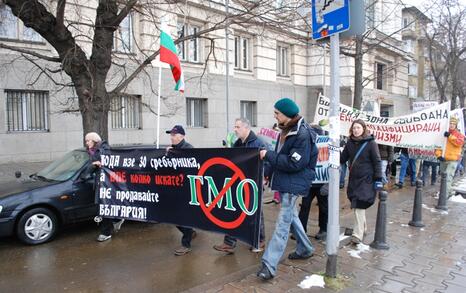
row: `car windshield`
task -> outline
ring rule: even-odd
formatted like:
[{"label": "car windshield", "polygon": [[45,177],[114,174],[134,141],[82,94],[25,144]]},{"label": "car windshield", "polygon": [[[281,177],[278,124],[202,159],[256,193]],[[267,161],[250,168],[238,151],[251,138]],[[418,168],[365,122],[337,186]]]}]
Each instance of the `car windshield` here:
[{"label": "car windshield", "polygon": [[68,153],[60,159],[53,162],[45,168],[37,173],[34,177],[44,180],[65,181],[71,178],[85,163],[89,161],[89,155],[85,151],[75,150]]}]

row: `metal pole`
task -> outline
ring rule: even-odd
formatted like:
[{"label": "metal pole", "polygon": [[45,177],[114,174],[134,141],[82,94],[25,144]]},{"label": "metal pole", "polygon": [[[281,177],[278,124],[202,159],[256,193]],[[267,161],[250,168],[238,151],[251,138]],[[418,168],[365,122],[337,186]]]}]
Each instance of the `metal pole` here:
[{"label": "metal pole", "polygon": [[374,241],[369,246],[376,249],[382,249],[386,250],[389,249],[389,245],[386,242],[386,222],[387,214],[386,216],[387,210],[386,206],[387,194],[389,194],[385,191],[379,191],[379,200],[377,214],[376,224],[376,228],[374,237]]},{"label": "metal pole", "polygon": [[157,102],[157,136],[156,147],[159,148],[160,134],[160,110],[161,92],[161,82],[162,66],[163,65],[159,64],[159,81],[158,79],[159,84]]},{"label": "metal pole", "polygon": [[226,105],[226,128],[227,136],[230,128],[229,111],[229,31],[228,33],[229,27],[229,19],[228,21],[229,13],[229,0],[225,0],[225,4],[226,20],[225,32],[226,48],[226,63],[225,67],[226,73],[225,77]]},{"label": "metal pole", "polygon": [[422,186],[423,184],[422,180],[417,180],[416,185],[415,196],[414,200],[413,209],[412,219],[409,223],[410,226],[417,227],[424,227],[424,225],[422,221]]},{"label": "metal pole", "polygon": [[448,210],[447,205],[447,185],[446,180],[447,182],[447,176],[446,172],[441,172],[441,177],[440,190],[438,202],[435,208],[438,209],[446,211]]},{"label": "metal pole", "polygon": [[337,256],[338,252],[340,227],[339,222],[339,178],[340,154],[339,150],[340,142],[340,123],[339,116],[340,94],[339,49],[339,34],[330,35],[330,72],[331,76],[330,89],[330,105],[329,122],[330,128],[329,135],[330,139],[329,150],[330,155],[329,174],[329,194],[328,199],[329,203],[326,250],[328,256],[326,268],[326,275],[330,277],[336,277],[337,271]]}]

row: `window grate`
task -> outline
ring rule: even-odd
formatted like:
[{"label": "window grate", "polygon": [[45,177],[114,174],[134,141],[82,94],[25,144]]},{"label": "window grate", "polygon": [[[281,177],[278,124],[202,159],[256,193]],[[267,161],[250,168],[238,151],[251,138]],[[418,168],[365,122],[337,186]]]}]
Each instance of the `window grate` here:
[{"label": "window grate", "polygon": [[9,132],[47,131],[49,130],[48,123],[48,104],[49,96],[48,92],[42,91],[6,90],[7,99],[6,103],[7,115],[7,127]]}]

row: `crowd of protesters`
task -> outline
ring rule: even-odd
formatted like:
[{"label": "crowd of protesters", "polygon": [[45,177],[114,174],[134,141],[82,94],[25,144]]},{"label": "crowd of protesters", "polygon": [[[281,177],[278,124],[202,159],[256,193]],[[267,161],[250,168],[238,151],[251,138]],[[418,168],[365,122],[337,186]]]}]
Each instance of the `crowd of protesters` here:
[{"label": "crowd of protesters", "polygon": [[[299,106],[290,98],[282,98],[274,104],[273,115],[277,122],[273,128],[280,133],[274,150],[268,149],[252,130],[250,122],[244,118],[235,119],[234,131],[223,145],[229,147],[249,147],[260,149],[260,158],[265,163],[264,182],[274,194],[272,202],[279,204],[280,210],[276,220],[275,229],[266,246],[263,211],[260,216],[260,237],[259,248],[250,247],[252,251],[259,252],[265,249],[261,262],[262,266],[256,275],[264,281],[273,278],[277,273],[277,266],[285,250],[289,237],[297,241],[295,251],[289,254],[288,258],[292,260],[312,257],[314,248],[307,234],[309,216],[313,199],[317,197],[319,230],[315,236],[316,240],[325,240],[327,233],[328,211],[328,184],[313,184],[318,153],[316,136],[325,134],[319,125],[309,125],[300,114]],[[408,149],[382,145],[378,145],[363,120],[358,119],[352,122],[348,135],[341,138],[340,175],[340,189],[344,189],[347,177],[346,192],[353,214],[353,226],[351,238],[352,243],[357,244],[363,242],[367,229],[367,224],[365,210],[374,204],[377,192],[387,188],[391,177],[393,182],[397,172],[397,156],[400,161],[399,176],[394,186],[400,189],[404,187],[405,177],[409,174],[411,186],[415,185],[418,173],[417,160],[409,154]],[[446,147],[435,151],[436,158],[422,160],[421,178],[424,186],[430,176],[430,184],[435,185],[437,178],[437,167],[447,175],[447,193],[452,195],[451,184],[455,173],[463,172],[462,155],[465,135],[457,129],[458,120],[452,116],[450,120],[449,129],[444,135],[446,139]],[[92,132],[85,135],[85,141],[90,160],[90,172],[96,172],[100,166],[100,156],[109,146],[97,133]],[[185,139],[185,129],[180,125],[176,125],[165,133],[170,135],[171,145],[165,150],[169,153],[172,149],[193,148]],[[99,241],[109,240],[115,232],[119,230],[124,221],[97,217],[100,229]],[[176,226],[182,234],[181,245],[173,251],[175,255],[180,256],[191,252],[191,241],[196,237],[196,231],[191,227]],[[225,235],[221,244],[214,245],[213,249],[230,254],[234,253],[237,239],[229,235]],[[300,200],[300,210],[298,214],[297,207]]]}]

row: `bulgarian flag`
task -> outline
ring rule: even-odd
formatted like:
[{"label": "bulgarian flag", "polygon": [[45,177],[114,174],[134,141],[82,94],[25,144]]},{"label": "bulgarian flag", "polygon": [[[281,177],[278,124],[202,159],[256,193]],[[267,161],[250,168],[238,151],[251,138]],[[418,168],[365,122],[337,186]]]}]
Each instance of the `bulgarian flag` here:
[{"label": "bulgarian flag", "polygon": [[184,84],[184,77],[182,72],[181,67],[180,61],[178,57],[177,49],[172,38],[165,31],[161,30],[160,49],[160,61],[166,63],[170,64],[171,69],[174,79],[176,83],[175,90],[179,91],[183,93],[185,85]]}]

